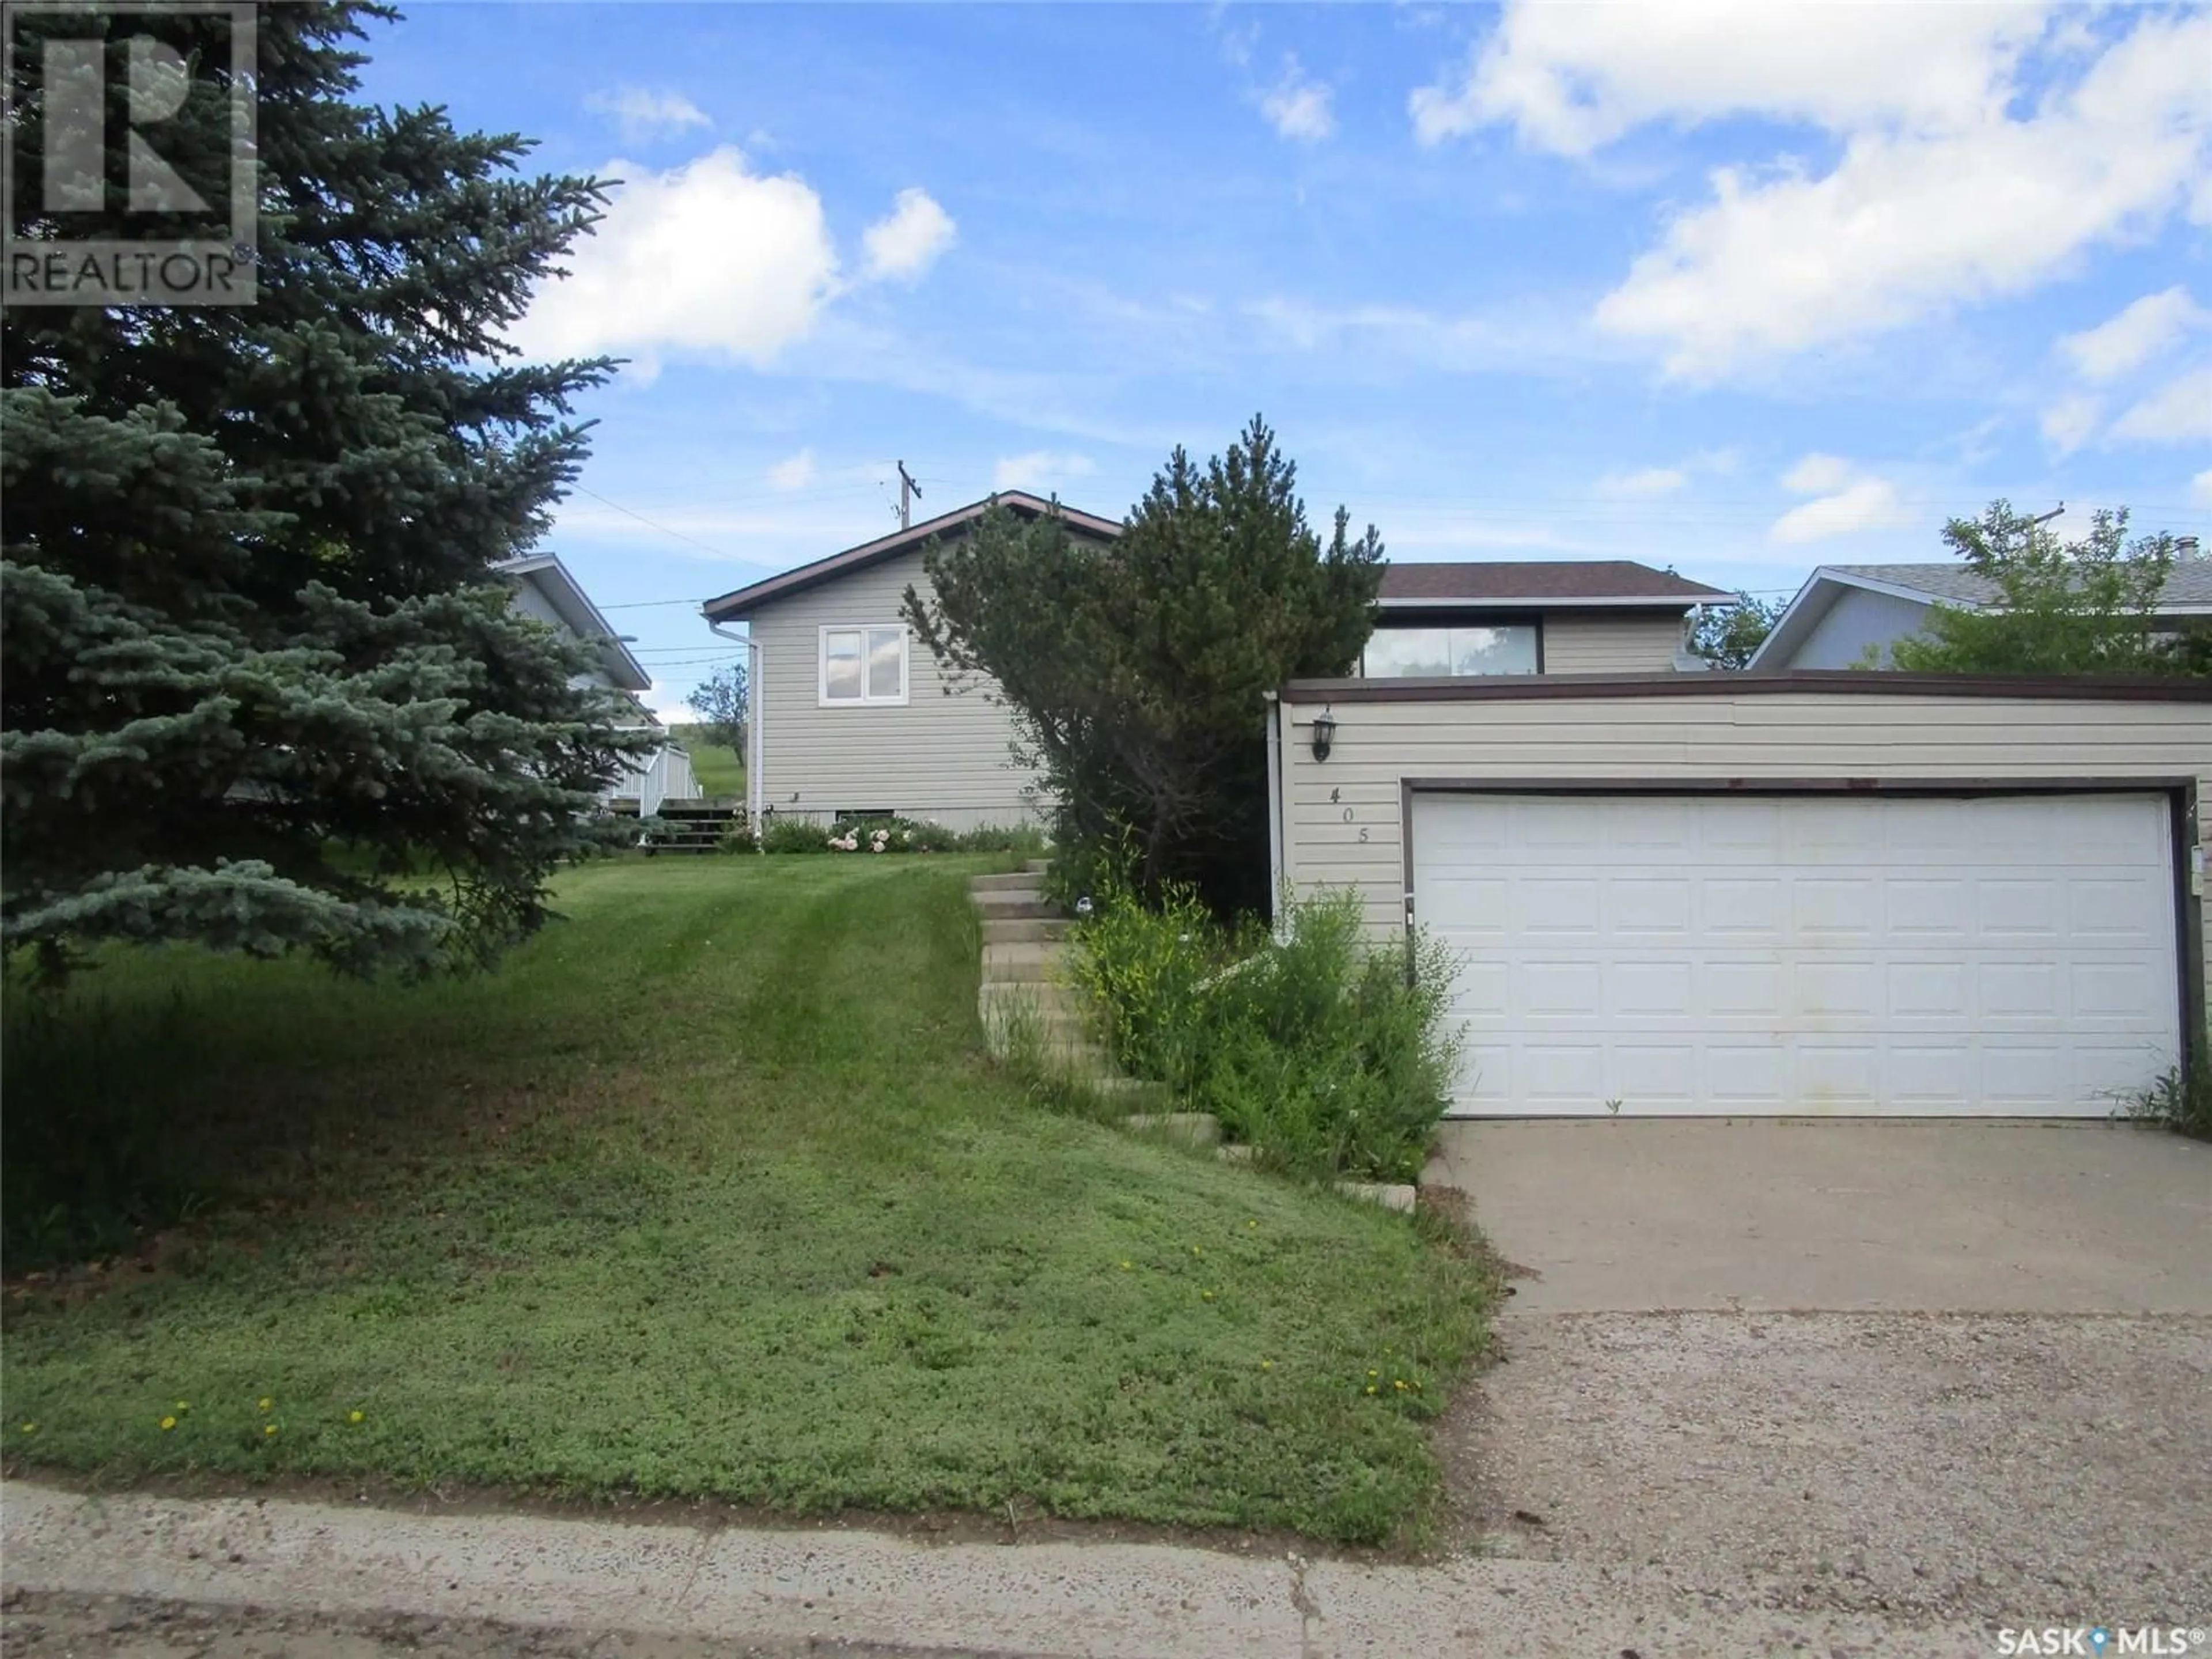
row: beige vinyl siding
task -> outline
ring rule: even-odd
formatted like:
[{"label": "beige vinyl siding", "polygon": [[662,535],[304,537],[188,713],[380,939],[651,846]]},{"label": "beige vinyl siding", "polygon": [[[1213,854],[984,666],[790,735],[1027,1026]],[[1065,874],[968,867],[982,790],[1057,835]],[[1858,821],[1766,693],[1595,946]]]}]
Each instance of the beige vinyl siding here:
[{"label": "beige vinyl siding", "polygon": [[821,817],[856,809],[884,809],[957,828],[1014,823],[1038,815],[1032,771],[1014,767],[1008,750],[1013,729],[1009,713],[986,696],[986,684],[970,682],[949,694],[936,661],[917,640],[908,639],[908,702],[903,705],[820,706],[820,629],[898,623],[908,585],[929,592],[919,550],[763,606],[749,621],[762,653],[762,799],[777,813]]},{"label": "beige vinyl siding", "polygon": [[1543,618],[1543,671],[1546,674],[1660,672],[1673,670],[1682,647],[1684,620],[1680,613],[1633,611],[1561,611],[1547,612]]},{"label": "beige vinyl siding", "polygon": [[[2212,803],[2212,705],[2199,702],[1854,693],[1841,688],[1809,692],[1625,696],[1594,690],[1589,697],[1333,703],[1336,729],[1329,760],[1316,763],[1310,750],[1311,722],[1321,703],[1286,704],[1282,775],[1284,876],[1299,890],[1352,886],[1362,894],[1370,927],[1380,936],[1403,925],[1404,873],[1401,780],[1552,781],[1577,783],[1856,779],[1902,781],[2196,780],[2203,799]],[[2201,810],[2194,832],[2203,845],[2212,810]],[[2212,935],[2199,925],[2199,946],[2212,951]]]}]

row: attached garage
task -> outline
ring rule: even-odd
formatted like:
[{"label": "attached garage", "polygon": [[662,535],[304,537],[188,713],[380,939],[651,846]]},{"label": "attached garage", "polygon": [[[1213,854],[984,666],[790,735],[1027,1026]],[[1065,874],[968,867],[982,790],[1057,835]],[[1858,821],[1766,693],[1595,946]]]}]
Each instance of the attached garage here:
[{"label": "attached garage", "polygon": [[1282,694],[1276,724],[1278,872],[1297,889],[1358,888],[1378,937],[1417,922],[1449,948],[1466,1054],[1455,1107],[1459,1115],[2102,1115],[2172,1064],[2204,1030],[2199,792],[2212,783],[2212,687],[1945,680],[1853,674],[1294,684]]}]

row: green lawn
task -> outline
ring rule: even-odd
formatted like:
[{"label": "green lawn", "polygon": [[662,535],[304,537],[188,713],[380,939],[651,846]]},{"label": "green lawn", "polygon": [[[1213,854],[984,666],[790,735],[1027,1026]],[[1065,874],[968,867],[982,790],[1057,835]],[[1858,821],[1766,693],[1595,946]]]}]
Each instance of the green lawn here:
[{"label": "green lawn", "polygon": [[696,726],[674,725],[668,728],[670,736],[684,748],[691,761],[694,775],[707,796],[744,798],[744,766],[734,750],[710,744]]},{"label": "green lawn", "polygon": [[[792,1508],[992,1508],[1015,1498],[1067,1516],[1294,1528],[1341,1540],[1382,1540],[1427,1513],[1438,1485],[1424,1425],[1480,1335],[1481,1287],[1474,1268],[1395,1216],[1047,1111],[978,1056],[967,877],[992,860],[792,858],[606,862],[565,880],[562,921],[489,979],[416,988],[347,985],[312,969],[171,953],[109,960],[42,1019],[14,998],[5,1056],[11,1272],[126,1205],[192,1217],[149,1249],[9,1291],[1,1361],[8,1462],[106,1471],[351,1472],[415,1482],[517,1483],[550,1492],[697,1495]],[[73,1146],[94,1171],[66,1192],[55,1171]]]}]

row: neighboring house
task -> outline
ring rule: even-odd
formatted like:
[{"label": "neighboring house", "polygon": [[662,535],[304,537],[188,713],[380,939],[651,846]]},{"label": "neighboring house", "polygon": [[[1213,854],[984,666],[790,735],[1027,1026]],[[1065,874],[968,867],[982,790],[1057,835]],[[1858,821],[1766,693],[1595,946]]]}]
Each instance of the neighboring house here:
[{"label": "neighboring house", "polygon": [[[1977,609],[2001,601],[1998,585],[1962,563],[1954,562],[1822,566],[1814,572],[1791,602],[1747,666],[1758,671],[1891,666],[1890,650],[1895,641],[1920,635],[1931,607],[1941,604]],[[2212,562],[2196,556],[2195,538],[2185,538],[2157,606],[2159,615],[2177,618],[2212,618]]]},{"label": "neighboring house", "polygon": [[[963,828],[1015,823],[1042,811],[1036,774],[1012,760],[1013,720],[986,681],[951,687],[900,617],[907,586],[929,596],[921,548],[932,538],[964,535],[990,503],[981,501],[708,601],[703,613],[717,629],[744,621],[754,656],[749,806],[819,820],[896,813]],[[1382,576],[1378,626],[1364,657],[1364,675],[1388,678],[1704,669],[1683,647],[1685,617],[1695,605],[1732,601],[1729,593],[1631,562],[1392,565]],[[1061,507],[1072,533],[1103,543],[1121,533],[1115,521]],[[1024,517],[1052,510],[1047,500],[1013,491],[994,499]]]},{"label": "neighboring house", "polygon": [[[661,722],[637,697],[652,687],[651,678],[556,555],[541,554],[510,560],[495,568],[513,584],[515,611],[591,644],[597,662],[592,668],[573,678],[574,685],[594,685],[625,693],[635,711],[635,726],[659,731]],[[687,753],[678,744],[664,740],[653,754],[632,766],[607,789],[609,803],[635,803],[641,817],[654,814],[664,799],[693,799],[700,795]]]}]

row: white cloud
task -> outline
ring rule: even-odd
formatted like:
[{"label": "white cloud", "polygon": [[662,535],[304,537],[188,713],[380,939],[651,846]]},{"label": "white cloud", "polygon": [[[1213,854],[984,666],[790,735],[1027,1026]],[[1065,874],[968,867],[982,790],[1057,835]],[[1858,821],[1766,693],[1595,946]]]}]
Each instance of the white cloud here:
[{"label": "white cloud", "polygon": [[2060,338],[2057,349],[2070,361],[2076,373],[2089,380],[2105,380],[2130,373],[2180,341],[2192,330],[2212,324],[2212,313],[2197,306],[2185,287],[2178,285],[2137,300],[2101,325]]},{"label": "white cloud", "polygon": [[1085,455],[1072,453],[1038,451],[998,459],[994,471],[994,489],[1020,490],[1038,494],[1048,493],[1065,482],[1090,476],[1096,471],[1095,464]]},{"label": "white cloud", "polygon": [[1777,544],[1798,544],[1869,530],[1901,527],[1916,521],[1899,501],[1893,485],[1884,480],[1870,477],[1796,507],[1780,517],[1770,529],[1770,539]]},{"label": "white cloud", "polygon": [[2192,506],[2212,508],[2212,468],[2196,474],[2190,484],[2190,500]]},{"label": "white cloud", "polygon": [[2130,408],[2112,427],[2113,437],[2156,442],[2212,440],[2212,362],[2179,376]]},{"label": "white cloud", "polygon": [[1324,140],[1334,134],[1336,124],[1333,108],[1333,88],[1306,75],[1295,57],[1287,58],[1283,79],[1260,99],[1261,111],[1281,138],[1309,143]]},{"label": "white cloud", "polygon": [[811,448],[805,448],[795,454],[773,465],[769,470],[768,477],[771,486],[777,490],[793,490],[804,488],[814,479],[817,471],[814,453]]},{"label": "white cloud", "polygon": [[617,160],[605,171],[629,180],[619,189],[595,235],[581,241],[569,258],[570,276],[544,285],[513,337],[532,356],[556,357],[608,352],[651,355],[658,348],[694,349],[761,365],[808,333],[836,287],[838,263],[818,196],[796,175],[755,175],[735,148],[723,147],[664,173]]},{"label": "white cloud", "polygon": [[957,239],[956,222],[928,193],[917,186],[899,191],[892,212],[867,228],[863,236],[866,275],[872,279],[917,280]]},{"label": "white cloud", "polygon": [[1421,89],[1411,104],[1418,133],[1431,143],[1493,123],[1510,123],[1525,143],[1582,155],[1650,121],[1686,125],[1747,115],[1808,123],[1840,142],[1840,158],[1824,169],[1788,155],[1715,171],[1711,199],[1679,213],[1595,312],[1599,328],[1658,349],[1673,375],[1717,380],[1756,362],[1929,319],[1961,303],[2022,292],[2069,269],[2090,246],[2140,239],[2177,210],[2211,221],[2212,12],[2136,12],[2131,31],[2036,98],[2023,89],[2019,63],[2048,15],[2043,6],[1779,4],[1683,0],[1659,7],[1516,6],[1479,52],[1463,82]]},{"label": "white cloud", "polygon": [[1680,468],[1650,467],[1630,471],[1607,473],[1598,480],[1597,489],[1601,495],[1629,498],[1649,497],[1673,493],[1684,488],[1689,481],[1689,473]]},{"label": "white cloud", "polygon": [[1510,123],[1525,145],[1583,155],[1650,120],[1691,125],[1744,112],[1808,122],[1835,131],[1883,124],[1926,130],[1957,127],[2000,109],[2009,65],[2043,26],[2045,5],[1790,5],[1763,0],[1672,0],[1665,5],[1583,7],[1524,3],[1511,7],[1459,77],[1413,93],[1408,107],[1420,141],[1432,144],[1497,123]]},{"label": "white cloud", "polygon": [[1781,480],[1784,488],[1801,493],[1822,493],[1839,489],[1851,476],[1853,470],[1849,462],[1836,456],[1815,453],[1804,456]]},{"label": "white cloud", "polygon": [[2089,439],[2102,415],[2102,398],[2085,393],[2072,393],[2062,398],[2045,409],[2040,418],[2040,429],[2045,438],[2061,456],[2072,453]]},{"label": "white cloud", "polygon": [[612,92],[594,91],[583,100],[586,109],[615,119],[625,143],[641,144],[660,137],[678,135],[692,127],[711,127],[711,118],[684,95],[672,91],[656,91],[636,86],[623,86]]},{"label": "white cloud", "polygon": [[1879,477],[1865,476],[1847,459],[1815,452],[1803,457],[1780,479],[1784,489],[1816,497],[1784,514],[1770,528],[1769,539],[1781,544],[1796,544],[1863,531],[1899,527],[1916,521],[1899,500],[1893,484]]}]

